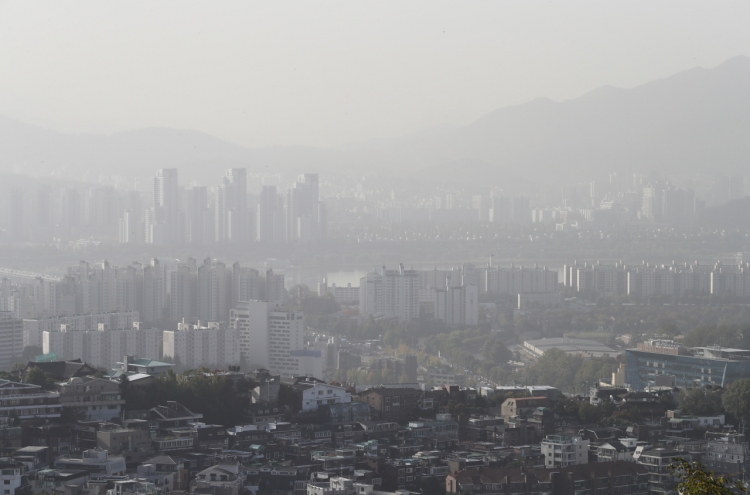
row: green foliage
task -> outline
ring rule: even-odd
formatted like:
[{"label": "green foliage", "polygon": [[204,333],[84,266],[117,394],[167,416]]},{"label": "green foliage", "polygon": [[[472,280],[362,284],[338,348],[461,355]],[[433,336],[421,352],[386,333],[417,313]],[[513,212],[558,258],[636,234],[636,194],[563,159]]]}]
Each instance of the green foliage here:
[{"label": "green foliage", "polygon": [[325,316],[340,311],[340,306],[330,294],[322,297],[312,292],[307,285],[302,284],[292,287],[289,291],[289,297],[288,304],[295,309],[299,309],[303,310],[306,316]]},{"label": "green foliage", "polygon": [[489,338],[481,349],[483,360],[496,364],[505,364],[513,357],[513,353],[506,347],[504,343],[497,338]]},{"label": "green foliage", "polygon": [[41,386],[45,390],[55,390],[55,381],[49,373],[44,373],[40,368],[32,367],[26,374],[24,381],[28,383]]},{"label": "green foliage", "polygon": [[581,390],[585,387],[584,383],[591,385],[595,384],[600,378],[608,378],[617,365],[617,361],[610,357],[592,358],[585,360],[579,356],[570,355],[559,349],[550,349],[533,365],[528,368],[525,373],[527,382],[535,384],[547,384],[565,391],[571,391]]},{"label": "green foliage", "polygon": [[726,412],[739,421],[750,422],[750,379],[740,379],[729,385],[724,391],[722,399],[722,403]]},{"label": "green foliage", "polygon": [[130,410],[149,409],[169,401],[177,401],[192,411],[202,413],[206,423],[219,424],[227,426],[233,426],[242,423],[244,410],[249,400],[247,393],[256,385],[250,380],[243,380],[239,382],[236,388],[227,377],[195,375],[187,377],[179,377],[170,370],[162,377],[155,378],[153,385],[145,386],[134,386],[126,379],[121,380],[120,389],[122,394],[126,401],[126,408]]},{"label": "green foliage", "polygon": [[722,389],[693,388],[684,391],[681,395],[679,407],[682,413],[688,415],[705,416],[723,413],[722,398]]},{"label": "green foliage", "polygon": [[680,458],[675,458],[671,469],[680,481],[676,488],[678,493],[685,495],[733,495],[739,492],[743,493],[747,491],[744,485],[739,481],[734,482],[727,477],[717,476],[705,469],[701,463],[691,463]]},{"label": "green foliage", "polygon": [[684,340],[684,344],[689,347],[699,347],[713,345],[719,345],[727,347],[748,349],[750,346],[750,327],[744,326],[742,327],[736,324],[722,325],[703,325],[696,328],[687,335]]}]

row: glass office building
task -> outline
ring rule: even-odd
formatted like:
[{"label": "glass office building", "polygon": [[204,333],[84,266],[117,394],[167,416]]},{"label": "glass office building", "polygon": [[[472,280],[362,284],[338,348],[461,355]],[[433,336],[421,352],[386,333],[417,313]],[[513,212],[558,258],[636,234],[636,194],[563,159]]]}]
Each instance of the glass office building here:
[{"label": "glass office building", "polygon": [[638,345],[637,349],[626,350],[626,382],[635,390],[640,390],[663,383],[660,378],[674,377],[675,386],[683,388],[711,385],[716,386],[726,386],[739,379],[750,377],[750,350],[734,349],[716,346],[695,348],[686,348],[677,343],[669,341],[653,341]]}]

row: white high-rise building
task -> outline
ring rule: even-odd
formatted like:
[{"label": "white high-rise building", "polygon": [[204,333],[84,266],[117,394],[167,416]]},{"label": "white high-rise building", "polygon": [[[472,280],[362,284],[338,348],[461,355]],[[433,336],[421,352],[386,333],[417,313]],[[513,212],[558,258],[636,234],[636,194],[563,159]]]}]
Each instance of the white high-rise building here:
[{"label": "white high-rise building", "polygon": [[190,320],[197,317],[197,264],[195,258],[188,258],[187,262],[179,265],[176,270],[170,273],[170,319],[178,321],[185,320]]},{"label": "white high-rise building", "polygon": [[197,271],[197,317],[202,321],[228,321],[232,290],[232,274],[224,263],[206,258]]},{"label": "white high-rise building", "polygon": [[23,323],[22,319],[14,318],[10,312],[0,312],[0,370],[9,371],[13,362],[13,358],[17,358],[21,356],[23,352]]},{"label": "white high-rise building", "polygon": [[139,315],[137,311],[104,313],[68,316],[57,316],[48,318],[23,320],[23,346],[43,346],[43,333],[60,331],[63,325],[70,332],[97,331],[102,324],[107,329],[131,329],[134,323],[139,321]]},{"label": "white high-rise building", "polygon": [[153,185],[153,204],[148,221],[151,232],[147,237],[147,242],[167,244],[181,242],[180,215],[180,203],[178,183],[178,169],[171,168],[158,170]]},{"label": "white high-rise building", "polygon": [[415,270],[406,270],[401,263],[398,270],[387,270],[383,267],[363,277],[360,282],[360,314],[364,316],[379,315],[389,318],[397,318],[401,321],[408,321],[419,318],[419,273]]},{"label": "white high-rise building", "polygon": [[449,287],[445,289],[434,289],[434,317],[445,322],[449,327],[470,326],[474,326],[478,325],[478,288],[472,285],[467,286]]},{"label": "white high-rise building", "polygon": [[322,372],[322,354],[318,351],[306,350],[304,344],[304,319],[302,311],[289,311],[276,302],[256,301],[238,302],[238,307],[231,311],[232,326],[237,329],[240,343],[239,347],[242,358],[249,366],[267,369],[284,377],[288,377],[304,374],[313,374],[316,368],[307,361],[315,361],[316,356]]},{"label": "white high-rise building", "polygon": [[133,328],[117,330],[107,330],[102,324],[99,331],[69,331],[65,328],[50,332],[46,330],[43,334],[43,352],[46,354],[54,352],[60,360],[79,359],[95,367],[109,369],[114,368],[118,361],[125,355],[134,355],[148,359],[160,359],[160,349],[163,337],[163,330],[153,328],[143,329],[136,323]]},{"label": "white high-rise building", "polygon": [[163,356],[178,362],[184,367],[192,369],[204,366],[209,366],[222,368],[231,365],[236,365],[240,363],[240,358],[238,332],[236,328],[229,327],[225,324],[212,322],[203,326],[180,322],[177,331],[163,331]]}]

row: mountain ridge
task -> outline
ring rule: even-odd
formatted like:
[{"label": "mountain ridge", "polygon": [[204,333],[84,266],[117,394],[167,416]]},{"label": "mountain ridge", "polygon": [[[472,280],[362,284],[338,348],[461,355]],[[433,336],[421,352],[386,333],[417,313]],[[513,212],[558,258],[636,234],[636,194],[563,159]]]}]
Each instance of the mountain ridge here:
[{"label": "mountain ridge", "polygon": [[164,127],[148,127],[107,134],[64,134],[0,115],[0,171],[32,170],[40,174],[71,174],[75,176],[124,175],[143,178],[152,176],[156,168],[180,167],[182,182],[216,183],[223,170],[232,166],[246,166],[251,173],[295,174],[308,171],[427,180],[480,185],[518,181],[533,185],[540,182],[553,183],[626,169],[635,172],[661,171],[667,174],[708,172],[730,173],[744,170],[750,161],[750,145],[746,142],[750,132],[750,58],[741,55],[710,69],[696,67],[631,88],[599,87],[577,98],[557,102],[543,96],[522,104],[495,109],[464,126],[438,126],[398,138],[381,140],[336,149],[307,146],[277,146],[250,148],[199,131]]}]

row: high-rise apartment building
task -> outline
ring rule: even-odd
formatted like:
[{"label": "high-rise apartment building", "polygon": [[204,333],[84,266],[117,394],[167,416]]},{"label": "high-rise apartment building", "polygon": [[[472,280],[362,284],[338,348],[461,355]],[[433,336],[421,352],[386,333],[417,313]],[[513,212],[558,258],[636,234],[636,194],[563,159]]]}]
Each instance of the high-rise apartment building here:
[{"label": "high-rise apartment building", "polygon": [[227,321],[229,314],[232,296],[232,287],[231,272],[224,263],[206,258],[203,263],[197,270],[197,316],[200,321],[209,322]]},{"label": "high-rise apartment building", "polygon": [[292,188],[288,189],[286,201],[286,242],[305,244],[316,242],[320,239],[321,235],[319,189],[319,181],[318,174],[301,174]]},{"label": "high-rise apartment building", "polygon": [[238,243],[250,240],[250,219],[247,202],[247,173],[245,168],[233,168],[226,171],[222,184],[219,189],[217,196],[220,200],[217,204],[217,242],[227,242]]},{"label": "high-rise apartment building", "polygon": [[263,186],[263,187],[258,197],[256,231],[257,229],[256,237],[259,242],[269,244],[277,244],[284,243],[286,239],[285,228],[284,204],[280,195],[278,194],[275,186]]},{"label": "high-rise apartment building", "polygon": [[415,270],[406,270],[402,263],[397,270],[387,270],[384,266],[366,275],[360,282],[360,312],[363,316],[374,315],[381,315],[387,318],[397,318],[401,321],[409,321],[419,317],[419,272]]},{"label": "high-rise apartment building", "polygon": [[252,367],[264,368],[283,377],[288,377],[304,374],[309,367],[307,361],[317,359],[322,370],[322,354],[318,351],[307,351],[304,346],[304,320],[302,311],[289,311],[277,302],[255,301],[238,302],[238,307],[231,311],[232,326],[238,331],[240,353],[244,361]]},{"label": "high-rise apartment building", "polygon": [[240,352],[238,334],[238,330],[224,323],[211,322],[199,325],[182,322],[178,324],[177,331],[163,331],[163,356],[172,359],[188,369],[193,369],[208,366],[222,368],[240,363]]},{"label": "high-rise apartment building", "polygon": [[163,330],[154,328],[141,328],[139,324],[134,324],[133,328],[125,329],[93,331],[69,331],[65,329],[43,333],[43,350],[44,354],[55,353],[60,360],[80,359],[95,367],[111,369],[126,355],[134,355],[148,359],[161,359],[160,352]]},{"label": "high-rise apartment building", "polygon": [[195,258],[188,258],[187,262],[179,264],[176,270],[170,273],[170,319],[173,321],[180,321],[185,320],[190,321],[198,316],[197,306],[198,296],[198,268]]},{"label": "high-rise apartment building", "polygon": [[17,358],[21,356],[23,352],[23,323],[22,319],[14,318],[10,312],[0,312],[0,370],[9,371],[13,362],[13,358]]},{"label": "high-rise apartment building", "polygon": [[147,230],[147,242],[158,244],[166,244],[181,242],[180,201],[178,183],[178,169],[171,168],[158,170],[153,182],[153,202]]}]

